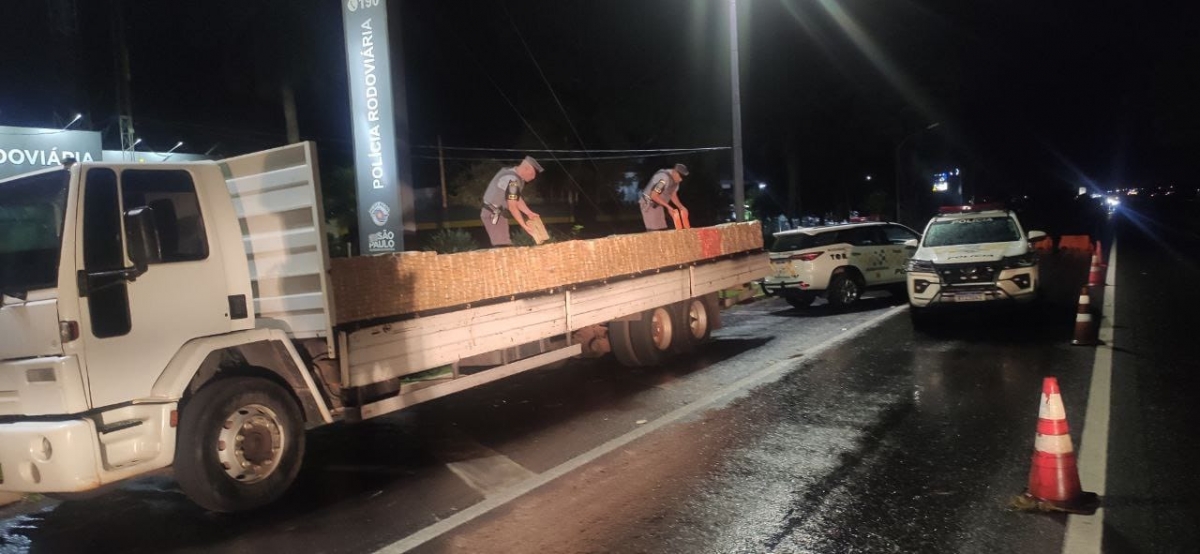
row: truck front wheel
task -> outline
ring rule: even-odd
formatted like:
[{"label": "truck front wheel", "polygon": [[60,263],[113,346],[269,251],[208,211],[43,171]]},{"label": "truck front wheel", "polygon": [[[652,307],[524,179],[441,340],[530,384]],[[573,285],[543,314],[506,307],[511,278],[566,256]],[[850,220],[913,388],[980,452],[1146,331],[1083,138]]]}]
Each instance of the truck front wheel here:
[{"label": "truck front wheel", "polygon": [[263,506],[281,497],[298,474],[305,447],[305,432],[300,410],[296,402],[282,387],[266,379],[240,377],[214,381],[200,390],[181,409],[174,473],[183,491],[200,506],[216,512],[236,512]]}]

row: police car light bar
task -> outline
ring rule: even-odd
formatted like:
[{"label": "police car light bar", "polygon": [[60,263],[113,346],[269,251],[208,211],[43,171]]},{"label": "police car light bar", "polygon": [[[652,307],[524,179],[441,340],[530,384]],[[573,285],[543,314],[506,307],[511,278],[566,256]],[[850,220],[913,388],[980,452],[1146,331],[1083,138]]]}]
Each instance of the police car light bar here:
[{"label": "police car light bar", "polygon": [[1002,210],[1006,208],[1003,203],[979,203],[981,204],[956,206],[943,206],[939,208],[938,213],[943,214],[970,213],[973,212],[991,210]]}]

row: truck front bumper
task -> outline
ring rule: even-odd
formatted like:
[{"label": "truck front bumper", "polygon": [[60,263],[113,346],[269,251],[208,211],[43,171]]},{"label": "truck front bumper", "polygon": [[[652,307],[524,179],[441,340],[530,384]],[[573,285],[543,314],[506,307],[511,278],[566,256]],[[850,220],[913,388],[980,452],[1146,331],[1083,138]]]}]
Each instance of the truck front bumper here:
[{"label": "truck front bumper", "polygon": [[0,491],[11,492],[71,493],[88,491],[104,485],[166,467],[173,462],[175,447],[175,430],[172,424],[172,413],[178,405],[173,402],[124,405],[72,419],[56,421],[21,421],[0,424]]},{"label": "truck front bumper", "polygon": [[21,492],[80,492],[94,489],[100,485],[97,436],[93,421],[86,419],[65,421],[45,422],[23,422],[0,424],[0,491]]}]

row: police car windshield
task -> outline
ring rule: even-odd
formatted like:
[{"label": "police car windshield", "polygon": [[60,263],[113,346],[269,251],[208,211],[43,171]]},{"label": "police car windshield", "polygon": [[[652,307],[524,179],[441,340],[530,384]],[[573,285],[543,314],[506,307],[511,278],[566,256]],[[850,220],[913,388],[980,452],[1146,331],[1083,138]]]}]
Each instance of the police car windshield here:
[{"label": "police car windshield", "polygon": [[64,170],[26,177],[0,184],[0,292],[8,294],[21,294],[30,290],[54,287],[57,280],[69,172]]},{"label": "police car windshield", "polygon": [[999,217],[988,217],[956,219],[934,222],[929,228],[924,237],[924,246],[931,247],[950,246],[968,244],[1008,242],[1020,240],[1020,233],[1014,220],[1006,216]]}]

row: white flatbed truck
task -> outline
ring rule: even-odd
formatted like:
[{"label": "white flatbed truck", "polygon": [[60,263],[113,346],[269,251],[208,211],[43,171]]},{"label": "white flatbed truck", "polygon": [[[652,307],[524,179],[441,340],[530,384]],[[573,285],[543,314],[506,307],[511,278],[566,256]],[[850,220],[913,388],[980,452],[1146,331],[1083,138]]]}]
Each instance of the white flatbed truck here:
[{"label": "white flatbed truck", "polygon": [[720,323],[715,292],[759,279],[769,271],[766,253],[748,252],[645,273],[383,321],[336,325],[314,146],[302,143],[221,161],[170,164],[78,163],[0,181],[0,491],[73,495],[170,467],[186,495],[213,511],[239,511],[264,505],[280,497],[299,472],[307,429],[339,421],[367,419],[579,355],[600,355],[610,350],[623,365],[649,365],[691,348]]}]

